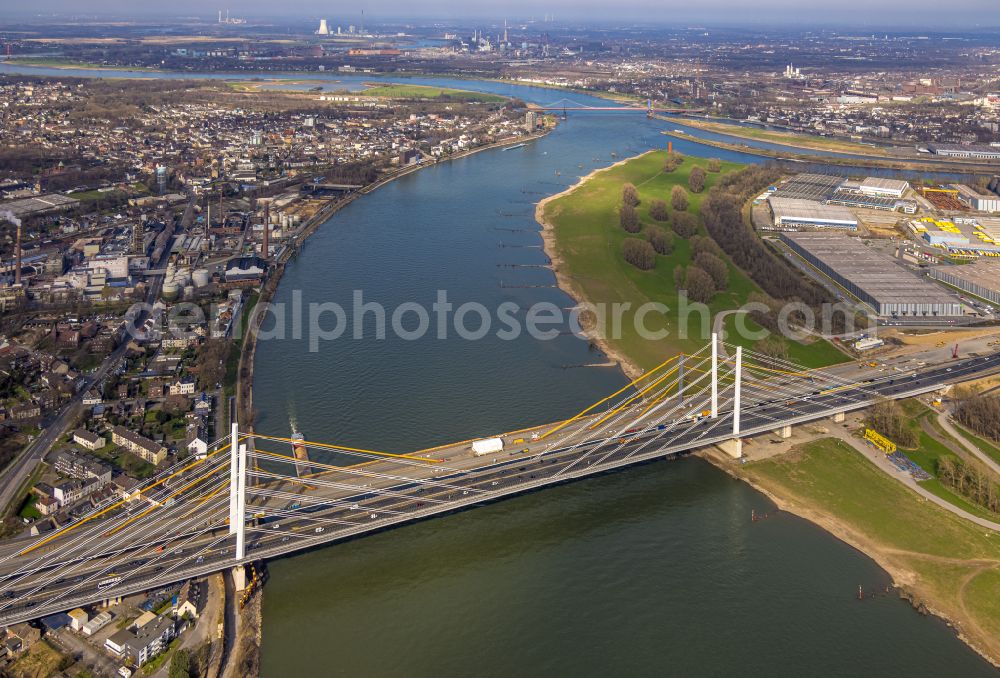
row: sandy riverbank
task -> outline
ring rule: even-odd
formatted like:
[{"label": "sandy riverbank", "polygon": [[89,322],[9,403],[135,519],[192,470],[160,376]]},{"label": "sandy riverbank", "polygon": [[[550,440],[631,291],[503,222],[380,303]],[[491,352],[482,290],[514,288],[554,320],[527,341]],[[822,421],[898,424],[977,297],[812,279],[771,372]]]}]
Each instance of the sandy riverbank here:
[{"label": "sandy riverbank", "polygon": [[[571,277],[562,270],[563,261],[559,254],[554,225],[545,218],[546,207],[553,201],[572,193],[596,176],[609,171],[634,159],[655,151],[651,150],[639,155],[621,160],[607,167],[594,170],[563,191],[543,199],[536,204],[535,219],[541,227],[540,233],[543,243],[543,250],[551,261],[558,287],[573,299],[577,304],[594,303],[594,300],[587,299],[582,290]],[[626,355],[612,347],[605,337],[596,332],[588,334],[588,338],[608,357],[618,363],[627,376],[634,381],[645,372]]]}]

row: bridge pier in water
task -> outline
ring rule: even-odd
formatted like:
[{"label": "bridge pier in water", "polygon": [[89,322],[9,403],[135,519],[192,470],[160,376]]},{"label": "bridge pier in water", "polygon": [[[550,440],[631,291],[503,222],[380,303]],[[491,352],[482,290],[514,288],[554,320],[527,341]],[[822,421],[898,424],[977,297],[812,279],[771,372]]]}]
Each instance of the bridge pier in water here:
[{"label": "bridge pier in water", "polygon": [[246,569],[244,565],[238,565],[232,568],[231,573],[234,584],[235,591],[240,592],[246,589],[247,585]]},{"label": "bridge pier in water", "polygon": [[[740,423],[742,368],[742,347],[737,347],[736,352],[733,399],[733,437],[729,440],[723,441],[716,446],[736,460],[742,458],[742,452],[743,442],[740,436]],[[713,334],[713,357],[715,349],[715,338]],[[713,382],[715,376],[713,373]]]}]

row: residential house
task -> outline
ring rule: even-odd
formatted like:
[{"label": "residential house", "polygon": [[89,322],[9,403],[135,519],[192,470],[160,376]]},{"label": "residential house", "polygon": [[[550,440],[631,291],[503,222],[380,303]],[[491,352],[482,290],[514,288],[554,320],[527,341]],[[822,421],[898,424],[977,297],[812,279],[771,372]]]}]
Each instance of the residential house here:
[{"label": "residential house", "polygon": [[137,496],[140,484],[138,480],[123,473],[113,477],[111,483],[117,493],[122,499],[129,500]]},{"label": "residential house", "polygon": [[[52,453],[49,457],[49,461],[53,464],[57,472],[70,477],[82,479],[98,479],[102,485],[110,481],[112,474],[111,467],[90,456],[78,454],[68,451],[61,450]],[[103,442],[103,438],[98,438]]]},{"label": "residential house", "polygon": [[73,433],[73,442],[91,451],[97,450],[103,447],[107,443],[103,437],[84,429],[76,429]]},{"label": "residential house", "polygon": [[194,379],[186,378],[170,383],[168,390],[170,395],[193,395],[195,391],[195,384]]},{"label": "residential house", "polygon": [[105,648],[119,658],[131,658],[136,664],[141,665],[153,657],[164,651],[175,634],[175,625],[174,620],[168,617],[158,617],[155,621],[116,632],[105,641]]},{"label": "residential house", "polygon": [[[18,623],[10,626],[7,630],[7,644],[11,649],[12,652],[22,652],[27,650],[41,639],[41,630],[26,623]],[[14,645],[17,646],[15,650]]]},{"label": "residential house", "polygon": [[207,583],[203,580],[188,580],[181,588],[177,599],[176,616],[179,618],[186,615],[192,618],[197,619],[204,607],[207,593]]},{"label": "residential house", "polygon": [[102,481],[96,478],[85,480],[73,479],[63,481],[53,486],[53,497],[64,507],[91,495],[103,485]]},{"label": "residential house", "polygon": [[167,448],[160,444],[125,428],[121,426],[114,426],[112,430],[112,442],[126,449],[151,464],[158,465],[166,458]]}]

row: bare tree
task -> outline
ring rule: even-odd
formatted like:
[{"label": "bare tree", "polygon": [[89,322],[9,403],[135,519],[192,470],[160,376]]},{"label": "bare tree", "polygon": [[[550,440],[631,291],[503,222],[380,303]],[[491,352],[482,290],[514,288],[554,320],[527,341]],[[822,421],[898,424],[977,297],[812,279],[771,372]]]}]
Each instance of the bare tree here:
[{"label": "bare tree", "polygon": [[624,205],[629,205],[633,207],[637,207],[641,201],[636,187],[631,183],[627,183],[623,185],[622,194],[622,200]]},{"label": "bare tree", "polygon": [[650,216],[655,220],[665,222],[669,220],[669,214],[666,202],[662,200],[655,200],[651,203],[650,210]]},{"label": "bare tree", "polygon": [[671,195],[671,203],[675,212],[683,212],[687,211],[689,203],[687,192],[680,185],[675,185],[672,190]]},{"label": "bare tree", "polygon": [[641,270],[650,270],[655,267],[656,257],[656,253],[653,247],[649,242],[635,238],[626,238],[623,242],[622,247],[625,260]]},{"label": "bare tree", "polygon": [[705,170],[698,166],[692,168],[689,177],[689,187],[693,193],[700,193],[705,189],[706,175]]},{"label": "bare tree", "polygon": [[623,229],[630,233],[638,233],[641,229],[641,223],[635,207],[626,203],[620,209],[620,224]]}]

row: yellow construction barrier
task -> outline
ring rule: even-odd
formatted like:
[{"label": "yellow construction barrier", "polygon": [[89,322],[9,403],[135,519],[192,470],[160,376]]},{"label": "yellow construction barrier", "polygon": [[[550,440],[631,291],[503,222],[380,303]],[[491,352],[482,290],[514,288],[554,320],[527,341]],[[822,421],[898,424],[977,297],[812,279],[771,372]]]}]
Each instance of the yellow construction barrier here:
[{"label": "yellow construction barrier", "polygon": [[866,428],[864,438],[886,453],[887,455],[895,453],[897,450],[897,445],[889,439],[870,428]]}]

